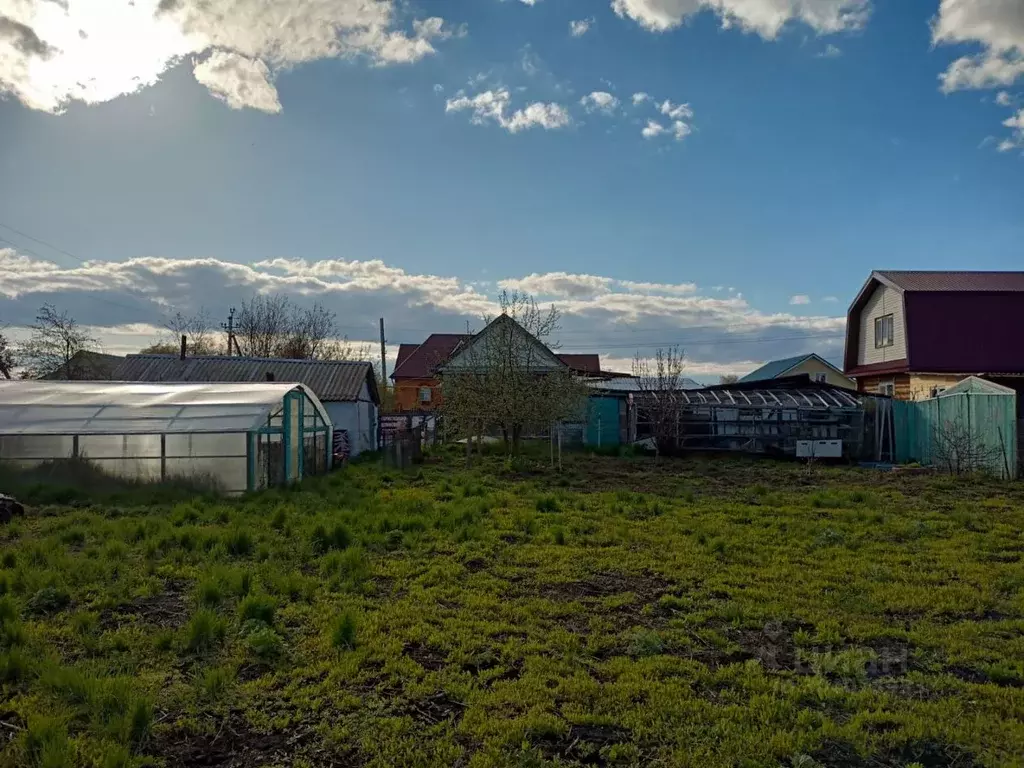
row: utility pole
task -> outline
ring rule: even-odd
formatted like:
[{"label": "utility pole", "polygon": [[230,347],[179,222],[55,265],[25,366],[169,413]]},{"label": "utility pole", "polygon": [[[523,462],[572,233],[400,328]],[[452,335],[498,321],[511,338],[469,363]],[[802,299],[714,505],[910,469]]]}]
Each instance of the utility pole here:
[{"label": "utility pole", "polygon": [[238,349],[237,343],[234,337],[234,318],[236,310],[233,306],[229,311],[229,316],[226,324],[222,324],[222,328],[227,332],[228,350],[228,356],[233,356],[232,348],[236,353]]},{"label": "utility pole", "polygon": [[386,345],[384,319],[383,317],[379,319],[380,336],[381,358],[381,373],[382,387],[386,389],[387,385],[386,358]]}]

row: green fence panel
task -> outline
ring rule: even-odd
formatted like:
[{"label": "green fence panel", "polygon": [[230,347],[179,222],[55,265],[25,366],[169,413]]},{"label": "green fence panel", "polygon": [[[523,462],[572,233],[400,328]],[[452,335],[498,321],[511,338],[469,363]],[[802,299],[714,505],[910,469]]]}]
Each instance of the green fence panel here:
[{"label": "green fence panel", "polygon": [[1016,397],[1009,395],[965,392],[921,401],[893,401],[893,421],[896,444],[896,459],[897,463],[916,462],[929,466],[936,460],[934,438],[937,430],[959,429],[966,428],[974,446],[980,447],[985,459],[985,469],[1001,477],[1016,477],[1018,465],[1017,446]]}]

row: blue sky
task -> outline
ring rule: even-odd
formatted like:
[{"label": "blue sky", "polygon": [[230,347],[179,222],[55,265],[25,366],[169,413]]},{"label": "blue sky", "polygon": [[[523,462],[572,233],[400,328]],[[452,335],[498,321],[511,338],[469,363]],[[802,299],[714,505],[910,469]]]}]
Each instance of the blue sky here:
[{"label": "blue sky", "polygon": [[370,338],[379,313],[387,316],[394,343],[478,323],[500,287],[524,288],[563,307],[563,348],[600,352],[619,363],[658,344],[682,343],[699,378],[739,372],[770,357],[814,350],[839,360],[844,310],[872,268],[1019,269],[1024,265],[1024,6],[1018,2],[815,0],[441,0],[363,5],[352,0],[215,0],[233,19],[226,28],[188,0],[137,2],[131,11],[107,12],[99,0],[0,0],[0,229],[0,323],[24,326],[44,300],[68,307],[116,352],[155,334],[171,309],[206,307],[219,316],[253,290],[290,292],[300,301],[322,300],[338,313],[351,338]]}]

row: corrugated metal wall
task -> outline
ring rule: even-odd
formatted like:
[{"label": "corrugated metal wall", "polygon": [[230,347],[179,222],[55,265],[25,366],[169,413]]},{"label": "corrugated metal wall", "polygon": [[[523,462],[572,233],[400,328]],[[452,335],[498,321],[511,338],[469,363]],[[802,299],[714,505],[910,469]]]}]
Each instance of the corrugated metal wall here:
[{"label": "corrugated metal wall", "polygon": [[617,446],[621,443],[620,432],[620,398],[612,397],[592,397],[588,399],[587,407],[586,444],[595,447],[608,447]]},{"label": "corrugated metal wall", "polygon": [[948,429],[947,425],[965,426],[975,445],[980,447],[985,456],[986,469],[998,476],[1016,478],[1018,469],[1016,399],[1013,395],[970,393],[963,393],[918,401],[893,401],[893,415],[896,443],[896,459],[898,463],[918,462],[924,465],[935,464],[935,430]]}]

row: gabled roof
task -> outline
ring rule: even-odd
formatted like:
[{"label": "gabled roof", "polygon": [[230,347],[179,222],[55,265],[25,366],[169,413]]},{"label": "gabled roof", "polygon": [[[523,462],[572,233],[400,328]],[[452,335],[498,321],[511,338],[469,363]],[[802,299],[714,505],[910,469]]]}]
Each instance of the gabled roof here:
[{"label": "gabled roof", "polygon": [[901,291],[956,292],[1024,292],[1024,272],[962,271],[898,271],[884,270],[873,273]]},{"label": "gabled roof", "polygon": [[442,370],[480,371],[485,365],[487,345],[494,334],[508,332],[512,334],[521,334],[527,343],[519,349],[525,350],[532,349],[537,355],[531,359],[530,372],[547,372],[566,369],[568,366],[548,347],[510,316],[503,314],[492,321],[482,330],[461,344],[443,366]]},{"label": "gabled roof", "polygon": [[813,358],[842,375],[839,369],[815,353],[809,353],[766,363],[754,371],[744,376],[737,381],[741,382],[762,381],[778,378],[807,360]]},{"label": "gabled roof", "polygon": [[600,358],[598,354],[562,354],[560,353],[556,356],[575,373],[596,374],[601,373]]},{"label": "gabled roof", "polygon": [[472,336],[465,334],[446,334],[436,333],[430,335],[421,345],[405,344],[400,345],[396,366],[390,378],[394,379],[405,378],[432,378],[437,367],[447,361],[460,344]]},{"label": "gabled roof", "polygon": [[970,376],[942,392],[939,396],[943,397],[960,394],[999,395],[1003,395],[1016,398],[1017,394],[1016,390],[975,376]]},{"label": "gabled roof", "polygon": [[111,380],[113,371],[123,362],[124,357],[85,350],[81,350],[73,355],[67,364],[63,364],[56,369],[40,377],[43,380]]},{"label": "gabled roof", "polygon": [[113,372],[113,378],[122,381],[153,382],[295,382],[303,384],[313,391],[322,402],[354,401],[359,399],[363,384],[367,384],[372,401],[379,404],[379,396],[371,363],[364,361],[332,361],[220,356],[205,356],[187,357],[183,360],[177,355],[151,354],[128,355]]}]

